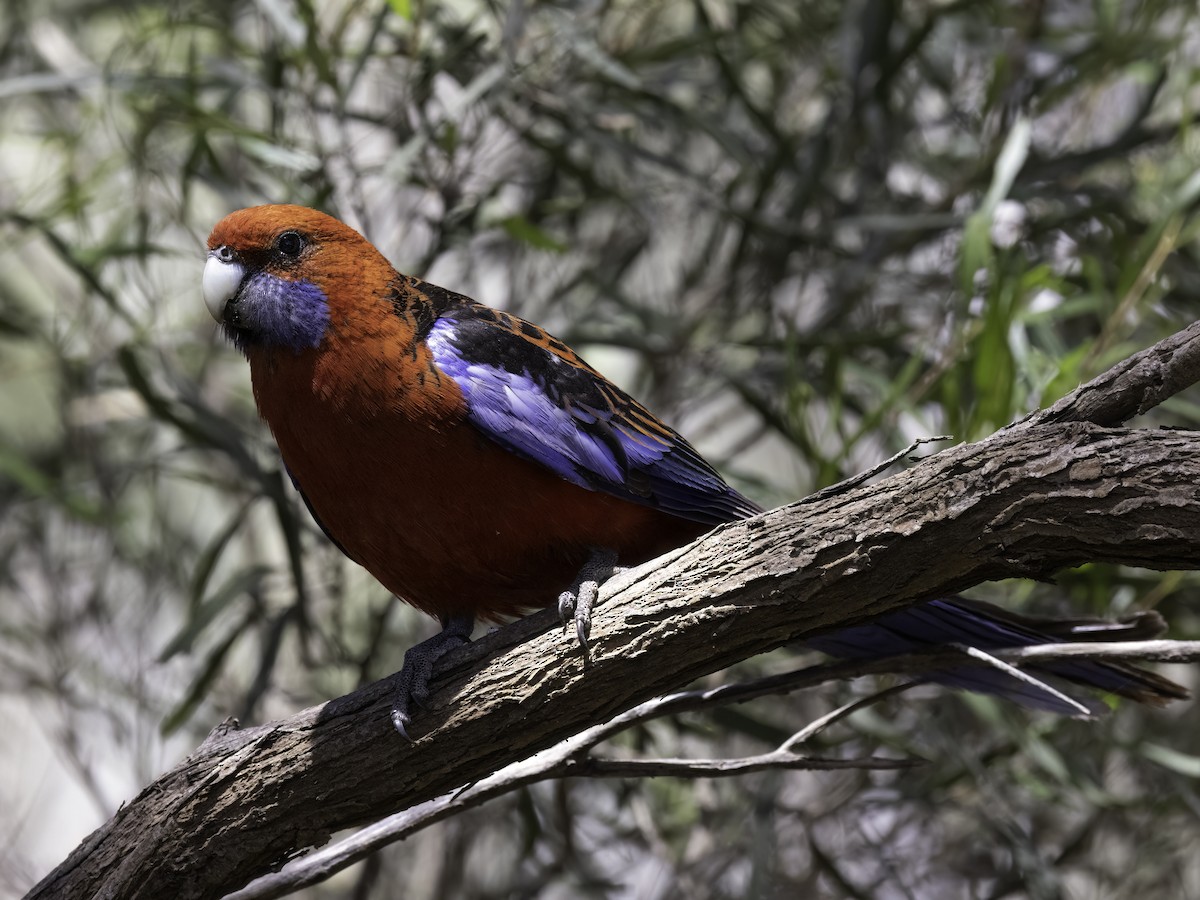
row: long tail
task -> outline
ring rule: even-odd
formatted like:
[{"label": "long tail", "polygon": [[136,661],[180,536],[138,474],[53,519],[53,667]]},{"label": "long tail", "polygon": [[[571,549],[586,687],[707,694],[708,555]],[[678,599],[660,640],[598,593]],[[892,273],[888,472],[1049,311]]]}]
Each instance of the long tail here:
[{"label": "long tail", "polygon": [[[987,603],[954,597],[932,600],[859,625],[807,640],[808,646],[837,657],[855,659],[875,658],[923,651],[950,644],[963,644],[983,651],[1060,642],[1138,640],[1156,637],[1167,629],[1157,612],[1144,612],[1116,622],[1094,619],[1039,619],[1017,615]],[[1067,661],[1028,666],[1029,673],[1040,679],[1050,675],[1103,692],[1118,694],[1143,703],[1158,705],[1190,696],[1183,686],[1127,662]],[[1081,711],[1049,691],[990,667],[966,667],[927,674],[924,679],[956,688],[1001,696],[1028,707],[1077,717]],[[1095,714],[1105,706],[1090,698],[1076,698]]]}]

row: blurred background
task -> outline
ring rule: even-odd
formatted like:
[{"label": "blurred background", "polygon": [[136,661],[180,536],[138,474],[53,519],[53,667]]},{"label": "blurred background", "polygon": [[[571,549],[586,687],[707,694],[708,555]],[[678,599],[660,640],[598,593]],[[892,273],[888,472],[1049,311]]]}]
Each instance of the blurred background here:
[{"label": "blurred background", "polygon": [[[317,205],[361,229],[400,269],[543,323],[691,438],[739,488],[768,506],[787,502],[869,466],[923,435],[976,440],[1193,320],[1200,309],[1200,12],[1193,0],[853,0],[512,0],[2,1],[0,5],[0,831],[0,895],[17,897],[149,780],[178,761],[229,714],[248,724],[281,717],[395,671],[405,648],[435,629],[332,549],[303,509],[253,408],[245,360],[221,341],[198,296],[204,237],[225,212],[260,202]],[[725,780],[572,781],[534,787],[434,827],[306,893],[310,897],[1085,898],[1200,897],[1200,719],[1192,702],[1155,712],[1120,703],[1100,722],[1066,720],[925,687],[859,714],[823,736],[825,754],[916,753],[932,762],[910,773],[766,773]],[[1017,581],[982,586],[971,595],[1036,612],[1116,613],[1158,607],[1181,639],[1200,637],[1198,577],[1087,565],[1046,586]],[[871,680],[654,724],[621,740],[645,755],[730,756],[761,752],[836,704],[879,687]],[[1200,427],[1200,394],[1193,388],[1135,424]],[[784,649],[712,677],[714,683],[797,666],[800,655]],[[1194,685],[1195,671],[1166,673]]]}]

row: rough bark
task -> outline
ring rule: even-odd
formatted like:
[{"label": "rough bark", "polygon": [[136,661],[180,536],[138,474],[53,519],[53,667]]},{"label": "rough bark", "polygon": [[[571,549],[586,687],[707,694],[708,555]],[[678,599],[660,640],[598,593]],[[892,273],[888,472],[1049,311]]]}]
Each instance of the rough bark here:
[{"label": "rough bark", "polygon": [[822,630],[1000,577],[1047,577],[1064,567],[1098,560],[1161,569],[1191,569],[1200,561],[1200,433],[1110,427],[1200,379],[1200,326],[1194,326],[1115,368],[1056,405],[975,444],[956,446],[871,486],[781,508],[717,530],[692,545],[609,582],[594,617],[591,662],[587,666],[547,612],[523,620],[444,660],[429,710],[416,719],[417,741],[407,744],[391,729],[388,682],[380,682],[280,722],[214,735],[186,760],[142,791],[35,888],[30,897],[218,897],[346,827],[367,823],[470,782],[635,704],[742,659]]}]

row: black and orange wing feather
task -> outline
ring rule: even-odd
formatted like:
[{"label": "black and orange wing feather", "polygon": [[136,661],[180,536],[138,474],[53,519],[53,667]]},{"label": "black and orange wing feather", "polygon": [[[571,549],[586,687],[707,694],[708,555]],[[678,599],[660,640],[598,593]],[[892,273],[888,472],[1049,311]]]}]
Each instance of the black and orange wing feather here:
[{"label": "black and orange wing feather", "polygon": [[439,369],[457,383],[466,400],[469,420],[481,432],[510,451],[544,466],[573,483],[703,524],[716,525],[757,514],[762,509],[729,486],[706,460],[682,437],[596,371],[568,347],[533,324],[469,301],[447,307],[432,325],[425,340]]}]

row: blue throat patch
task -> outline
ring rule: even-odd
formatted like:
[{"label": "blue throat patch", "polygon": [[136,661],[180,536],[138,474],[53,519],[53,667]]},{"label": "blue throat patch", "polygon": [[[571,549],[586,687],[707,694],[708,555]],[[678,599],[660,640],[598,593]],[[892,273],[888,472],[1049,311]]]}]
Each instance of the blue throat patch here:
[{"label": "blue throat patch", "polygon": [[330,316],[327,297],[319,287],[307,280],[292,281],[260,271],[249,278],[234,300],[227,305],[225,313],[225,332],[232,342],[245,353],[252,346],[282,347],[297,352],[318,347],[326,332]]}]

